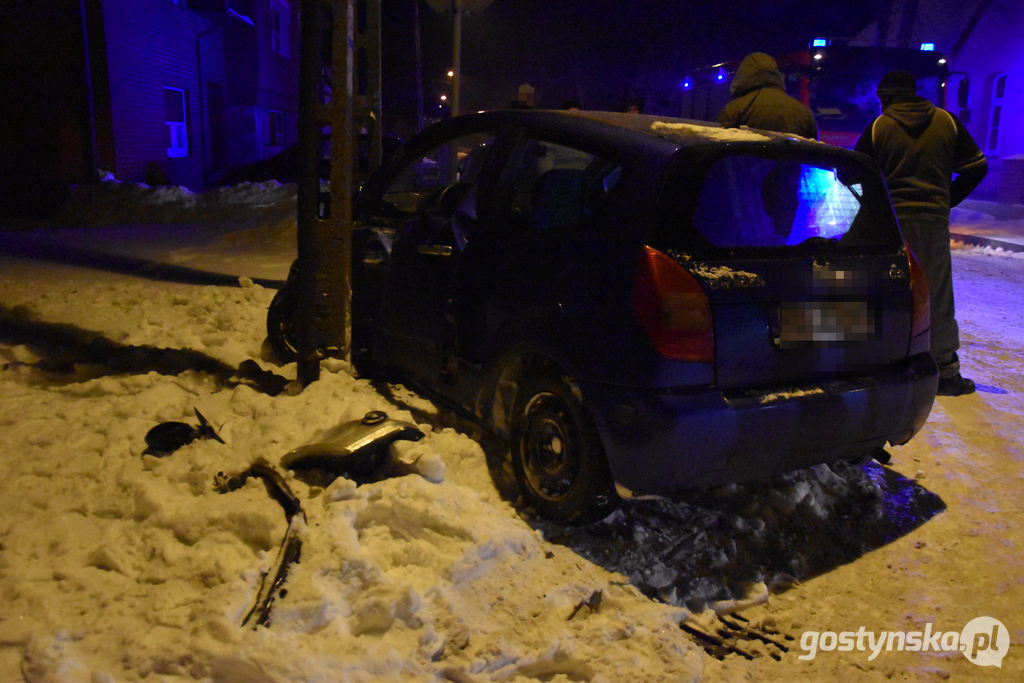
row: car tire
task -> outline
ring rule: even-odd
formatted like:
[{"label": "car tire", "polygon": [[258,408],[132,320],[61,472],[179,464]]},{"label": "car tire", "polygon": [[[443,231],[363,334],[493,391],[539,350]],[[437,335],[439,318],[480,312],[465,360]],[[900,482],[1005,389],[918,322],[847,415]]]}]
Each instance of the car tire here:
[{"label": "car tire", "polygon": [[275,294],[268,309],[267,318],[267,339],[278,362],[284,364],[295,362],[298,356],[297,346],[295,336],[298,302],[293,287],[286,285]]},{"label": "car tire", "polygon": [[611,513],[619,504],[600,438],[589,414],[578,398],[578,392],[567,378],[548,375],[539,375],[523,380],[515,401],[511,425],[511,448],[512,462],[520,494],[539,516],[555,523],[578,525],[599,520]]}]

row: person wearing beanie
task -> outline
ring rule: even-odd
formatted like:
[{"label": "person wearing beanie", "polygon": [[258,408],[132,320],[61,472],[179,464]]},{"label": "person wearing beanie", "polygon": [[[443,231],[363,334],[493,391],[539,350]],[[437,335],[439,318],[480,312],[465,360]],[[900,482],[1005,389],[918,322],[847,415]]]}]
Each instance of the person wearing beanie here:
[{"label": "person wearing beanie", "polygon": [[735,128],[743,125],[755,128],[799,135],[814,140],[819,139],[818,126],[811,109],[786,93],[784,78],[774,59],[768,54],[756,52],[748,55],[741,62],[730,85],[730,94],[733,99],[725,105],[718,116],[718,122],[725,127]]},{"label": "person wearing beanie", "polygon": [[975,392],[975,383],[961,375],[958,355],[959,331],[955,315],[949,228],[950,209],[965,199],[978,185],[987,173],[987,160],[959,119],[916,94],[916,78],[907,71],[891,71],[883,76],[875,90],[883,111],[861,134],[853,149],[875,158],[881,166],[903,236],[922,265],[929,285],[931,320],[931,352],[939,368],[939,395],[957,396]]}]

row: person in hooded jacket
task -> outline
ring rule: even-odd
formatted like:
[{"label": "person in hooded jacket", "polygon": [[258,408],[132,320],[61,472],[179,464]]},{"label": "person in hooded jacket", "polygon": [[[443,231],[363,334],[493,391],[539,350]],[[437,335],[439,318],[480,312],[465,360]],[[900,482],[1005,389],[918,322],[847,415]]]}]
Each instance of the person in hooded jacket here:
[{"label": "person in hooded jacket", "polygon": [[756,52],[746,56],[739,65],[730,85],[731,100],[719,113],[718,122],[726,127],[738,127],[743,125],[755,128],[799,135],[814,140],[819,139],[818,126],[811,109],[786,93],[784,78],[775,60],[768,54]]},{"label": "person in hooded jacket", "polygon": [[923,267],[929,286],[931,321],[931,352],[939,368],[938,394],[956,396],[975,392],[975,383],[961,375],[958,356],[959,334],[954,305],[949,227],[950,209],[966,198],[987,174],[987,160],[959,119],[916,94],[916,78],[907,71],[891,71],[882,77],[876,89],[883,113],[867,126],[853,148],[876,158],[882,168],[903,236]]}]

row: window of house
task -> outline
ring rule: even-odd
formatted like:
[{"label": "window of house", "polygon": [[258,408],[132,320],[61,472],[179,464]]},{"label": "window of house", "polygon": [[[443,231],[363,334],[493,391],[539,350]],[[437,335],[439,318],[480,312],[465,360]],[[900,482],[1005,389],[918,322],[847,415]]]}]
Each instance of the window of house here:
[{"label": "window of house", "polygon": [[290,57],[290,46],[289,42],[290,30],[290,4],[285,0],[272,0],[271,5],[272,14],[271,25],[271,46],[273,52],[287,58]]},{"label": "window of house", "polygon": [[185,91],[180,89],[164,87],[165,119],[167,134],[167,157],[184,157],[188,155],[188,147],[185,96]]},{"label": "window of house", "polygon": [[986,151],[991,154],[995,154],[997,151],[1001,114],[1005,95],[1007,75],[1004,74],[997,77],[993,83],[991,112],[988,131]]},{"label": "window of house", "polygon": [[284,136],[283,113],[279,111],[269,110],[269,140],[271,145],[281,145],[285,144]]}]

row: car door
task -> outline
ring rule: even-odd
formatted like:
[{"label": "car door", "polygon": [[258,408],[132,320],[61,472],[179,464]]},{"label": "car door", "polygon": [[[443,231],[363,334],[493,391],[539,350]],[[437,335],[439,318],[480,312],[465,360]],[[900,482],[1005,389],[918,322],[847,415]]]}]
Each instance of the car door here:
[{"label": "car door", "polygon": [[[622,166],[584,141],[548,138],[541,133],[527,132],[510,146],[488,207],[492,214],[484,216],[472,243],[466,249],[464,268],[460,269],[454,309],[458,320],[457,352],[460,371],[469,372],[486,364],[494,353],[520,342],[546,344],[540,337],[566,338],[563,295],[567,284],[574,288],[584,287],[578,265],[602,243],[596,227],[608,196],[622,174]],[[543,330],[542,334],[528,340],[514,338],[524,330]],[[569,272],[577,275],[566,282]]]},{"label": "car door", "polygon": [[421,381],[430,383],[444,373],[445,344],[453,338],[451,304],[453,278],[461,255],[474,230],[477,219],[476,208],[483,171],[487,167],[498,136],[497,130],[490,128],[457,133],[419,152],[411,152],[383,190],[381,207],[397,216],[387,275],[375,326],[374,352],[378,362],[402,369]]}]

